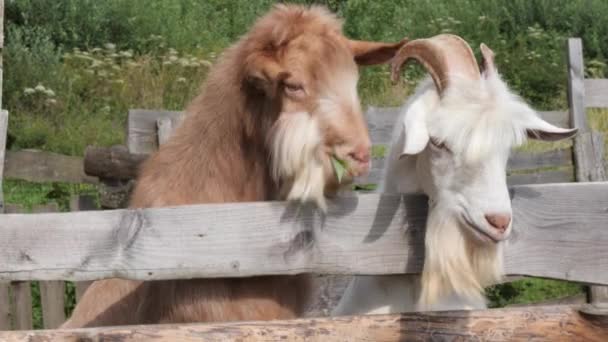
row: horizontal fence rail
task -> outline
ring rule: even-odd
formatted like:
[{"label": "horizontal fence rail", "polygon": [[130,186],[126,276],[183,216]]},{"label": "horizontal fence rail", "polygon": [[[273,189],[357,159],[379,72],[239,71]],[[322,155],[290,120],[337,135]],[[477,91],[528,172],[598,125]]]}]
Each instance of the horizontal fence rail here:
[{"label": "horizontal fence rail", "polygon": [[[40,214],[5,214],[0,222],[0,280],[89,280],[112,277],[147,280],[184,278],[227,277],[313,272],[327,274],[395,274],[420,273],[424,255],[423,230],[426,217],[426,197],[419,195],[388,195],[367,194],[341,198],[331,203],[327,217],[309,208],[275,202],[212,204],[167,208]],[[514,217],[514,232],[506,247],[506,267],[508,274],[547,277],[596,284],[608,284],[608,258],[608,183],[598,183],[531,185],[511,188]]]},{"label": "horizontal fence rail", "polygon": [[33,341],[54,341],[58,340],[81,341],[97,340],[122,341],[192,341],[196,340],[213,341],[370,341],[382,342],[397,341],[450,341],[454,340],[495,341],[576,341],[603,342],[608,340],[608,333],[605,316],[597,315],[590,311],[569,306],[535,306],[537,307],[485,310],[418,313],[409,313],[386,315],[351,316],[328,318],[317,318],[277,321],[173,325],[148,325],[62,330],[0,332],[0,341],[13,342],[26,340]]}]

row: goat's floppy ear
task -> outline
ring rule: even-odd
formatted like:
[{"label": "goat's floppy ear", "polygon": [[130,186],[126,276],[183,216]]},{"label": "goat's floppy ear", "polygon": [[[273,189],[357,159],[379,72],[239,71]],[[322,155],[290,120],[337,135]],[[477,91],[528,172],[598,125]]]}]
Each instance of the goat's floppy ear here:
[{"label": "goat's floppy ear", "polygon": [[420,102],[415,102],[408,108],[401,124],[403,125],[402,135],[400,138],[400,143],[402,143],[400,154],[400,158],[409,155],[414,155],[419,153],[424,150],[428,143],[430,138],[429,135],[426,122],[426,112]]},{"label": "goat's floppy ear", "polygon": [[244,68],[246,80],[248,83],[259,89],[264,91],[269,96],[274,96],[279,85],[282,81],[289,77],[289,73],[286,71],[271,57],[260,53],[261,54],[253,54],[245,60]]},{"label": "goat's floppy ear", "polygon": [[528,123],[526,132],[528,137],[531,139],[534,139],[546,141],[555,141],[570,138],[577,134],[578,129],[574,128],[570,129],[560,128],[553,125],[536,116],[534,116],[531,122]]},{"label": "goat's floppy ear", "polygon": [[396,43],[388,43],[352,40],[347,39],[348,44],[354,56],[355,62],[359,65],[369,65],[382,64],[386,63],[392,59],[396,53],[409,39],[406,38]]}]

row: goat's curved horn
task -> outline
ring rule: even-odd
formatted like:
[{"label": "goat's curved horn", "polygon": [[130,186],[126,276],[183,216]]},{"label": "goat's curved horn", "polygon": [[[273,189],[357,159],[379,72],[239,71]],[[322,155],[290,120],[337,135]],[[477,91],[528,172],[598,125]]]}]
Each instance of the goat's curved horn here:
[{"label": "goat's curved horn", "polygon": [[488,73],[492,73],[497,71],[495,66],[494,59],[495,54],[494,53],[488,46],[481,42],[480,47],[480,48],[482,56],[482,65],[484,72]]},{"label": "goat's curved horn", "polygon": [[430,38],[413,40],[407,43],[401,48],[391,62],[391,78],[393,82],[397,82],[402,65],[410,59],[414,59],[421,63],[432,77],[436,86],[440,93],[447,87],[450,82],[450,77],[462,77],[475,80],[480,79],[480,70],[472,50],[468,44],[461,37],[450,34],[441,34]]}]

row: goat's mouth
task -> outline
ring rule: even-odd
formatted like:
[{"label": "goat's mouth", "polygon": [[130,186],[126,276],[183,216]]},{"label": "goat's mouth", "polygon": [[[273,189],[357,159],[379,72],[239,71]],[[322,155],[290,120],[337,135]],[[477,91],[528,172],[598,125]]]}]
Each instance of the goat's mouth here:
[{"label": "goat's mouth", "polygon": [[478,240],[483,243],[492,243],[497,244],[503,240],[494,236],[478,225],[466,214],[462,214],[461,217],[462,222],[466,224],[468,232],[474,236]]},{"label": "goat's mouth", "polygon": [[361,161],[351,157],[352,156],[340,156],[336,154],[330,154],[329,157],[334,175],[336,178],[338,183],[343,184],[350,183],[355,179],[353,178],[364,176],[368,174],[371,168],[371,161]]}]

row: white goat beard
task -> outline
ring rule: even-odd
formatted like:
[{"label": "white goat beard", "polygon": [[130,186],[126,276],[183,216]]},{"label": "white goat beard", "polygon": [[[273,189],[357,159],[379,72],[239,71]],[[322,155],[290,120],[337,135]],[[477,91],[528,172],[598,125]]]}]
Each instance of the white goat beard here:
[{"label": "white goat beard", "polygon": [[441,208],[430,209],[427,225],[425,241],[425,259],[421,281],[421,289],[417,309],[421,311],[431,310],[433,306],[455,295],[467,302],[478,303],[485,303],[484,287],[497,283],[501,280],[503,273],[502,244],[492,245],[479,243],[471,240],[467,233],[463,232],[458,221]]},{"label": "white goat beard", "polygon": [[271,137],[271,154],[272,170],[275,180],[282,182],[287,189],[281,189],[281,194],[288,193],[284,199],[303,202],[315,202],[319,208],[325,211],[326,207],[324,192],[326,182],[324,166],[320,156],[319,150],[322,142],[321,132],[318,123],[309,113],[303,112],[282,114],[273,128],[273,133]]}]

